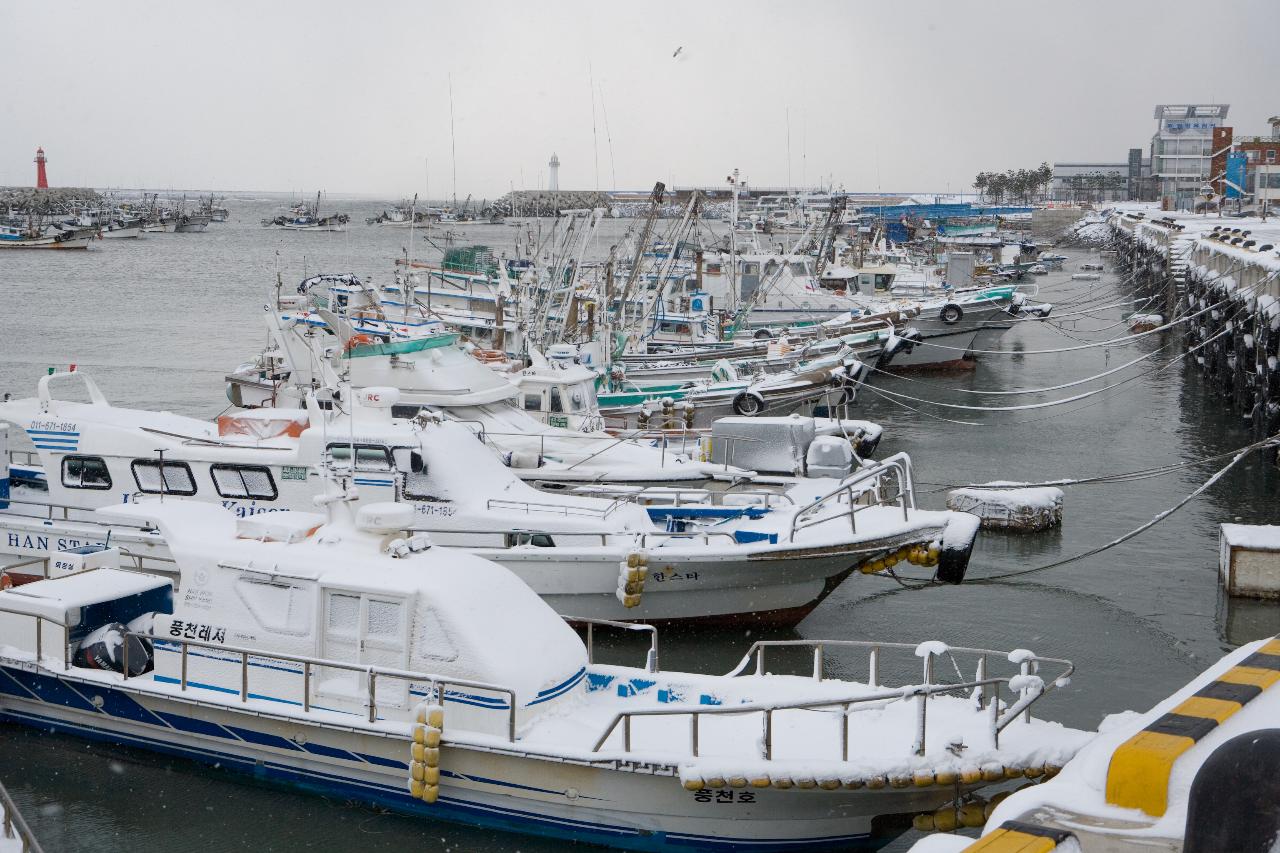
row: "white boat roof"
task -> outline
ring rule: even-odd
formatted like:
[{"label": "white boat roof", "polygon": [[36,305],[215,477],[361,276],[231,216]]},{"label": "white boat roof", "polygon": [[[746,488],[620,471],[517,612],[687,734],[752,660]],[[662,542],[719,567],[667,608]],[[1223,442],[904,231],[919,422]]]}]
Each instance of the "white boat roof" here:
[{"label": "white boat roof", "polygon": [[336,504],[330,520],[303,538],[290,542],[247,538],[232,513],[215,504],[171,499],[164,501],[147,500],[98,510],[101,515],[151,521],[158,526],[182,572],[184,588],[198,571],[232,570],[316,583],[328,589],[415,599],[419,610],[429,608],[432,619],[416,618],[412,630],[414,647],[420,650],[447,645],[456,651],[450,660],[410,658],[409,669],[513,687],[523,705],[548,687],[564,682],[586,665],[585,648],[575,632],[543,600],[509,570],[483,558],[453,549],[430,548],[398,558],[386,552],[387,535],[357,529],[347,504]]},{"label": "white boat roof", "polygon": [[79,610],[84,607],[146,592],[171,585],[171,581],[161,576],[110,568],[101,568],[56,578],[37,581],[0,592],[0,610],[14,611],[40,617],[57,623],[71,625],[77,624]]}]

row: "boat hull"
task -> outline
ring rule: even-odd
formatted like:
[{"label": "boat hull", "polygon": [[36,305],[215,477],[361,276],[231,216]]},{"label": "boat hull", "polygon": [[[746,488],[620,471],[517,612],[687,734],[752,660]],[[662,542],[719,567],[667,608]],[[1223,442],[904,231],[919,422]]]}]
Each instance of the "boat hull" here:
[{"label": "boat hull", "polygon": [[104,239],[122,239],[137,238],[141,236],[142,232],[142,226],[128,226],[119,228],[103,230],[101,233]]},{"label": "boat hull", "polygon": [[283,224],[275,227],[290,231],[299,232],[344,232],[347,228],[343,225],[301,225]]},{"label": "boat hull", "polygon": [[196,687],[183,691],[144,678],[122,683],[116,674],[53,671],[6,661],[0,665],[0,718],[42,729],[172,755],[305,790],[381,806],[423,818],[635,850],[792,851],[863,845],[877,848],[891,839],[871,837],[875,816],[933,810],[955,794],[951,788],[855,790],[749,788],[689,791],[682,787],[674,765],[564,759],[496,747],[450,744],[447,731],[441,754],[440,796],[434,805],[414,799],[408,793],[409,736],[385,724],[365,726],[360,715],[348,715],[349,722],[321,724],[285,703],[274,713],[257,693],[249,705],[234,704],[238,697]]},{"label": "boat hull", "polygon": [[[755,624],[786,627],[798,624],[846,579],[854,567],[869,557],[907,545],[941,538],[945,525],[920,523],[888,535],[817,544],[780,545],[713,549],[651,546],[645,590],[638,607],[626,609],[615,594],[620,565],[635,543],[605,546],[501,547],[485,546],[483,535],[442,530],[438,525],[426,520],[414,528],[424,530],[441,546],[458,547],[492,560],[512,571],[563,616],[663,623]],[[107,528],[87,521],[55,521],[0,512],[0,552],[21,557],[43,557],[54,551],[105,542]],[[111,541],[128,550],[143,570],[176,578],[169,547],[158,535],[125,528],[111,528]],[[15,571],[18,580],[36,580],[39,574],[26,577]]]},{"label": "boat hull", "polygon": [[51,236],[30,239],[12,240],[0,240],[0,249],[87,249],[94,238],[92,234],[81,236],[76,236],[60,241]]}]

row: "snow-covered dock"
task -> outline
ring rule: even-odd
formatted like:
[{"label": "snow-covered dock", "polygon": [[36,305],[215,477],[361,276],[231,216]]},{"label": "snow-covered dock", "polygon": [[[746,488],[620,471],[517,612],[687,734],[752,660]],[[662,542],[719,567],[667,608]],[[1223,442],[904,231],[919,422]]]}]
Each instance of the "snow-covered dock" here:
[{"label": "snow-covered dock", "polygon": [[1225,218],[1186,213],[1163,213],[1147,205],[1131,204],[1119,207],[1108,215],[1117,274],[1131,285],[1145,310],[1171,319],[1152,328],[1178,330],[1209,383],[1252,426],[1256,437],[1270,436],[1280,430],[1280,280],[1280,221],[1253,217]]}]

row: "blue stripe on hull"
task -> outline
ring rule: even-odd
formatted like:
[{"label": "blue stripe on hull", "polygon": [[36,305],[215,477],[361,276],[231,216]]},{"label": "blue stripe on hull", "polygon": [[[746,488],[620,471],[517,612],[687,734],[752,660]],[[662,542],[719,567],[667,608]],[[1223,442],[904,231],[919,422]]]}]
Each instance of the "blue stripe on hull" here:
[{"label": "blue stripe on hull", "polygon": [[[264,759],[257,760],[202,747],[180,745],[164,739],[129,734],[13,708],[0,709],[0,720],[7,719],[39,728],[108,743],[140,748],[228,769],[263,780],[326,795],[336,795],[408,814],[478,827],[643,851],[704,850],[764,853],[841,848],[856,845],[864,849],[877,849],[892,839],[858,835],[780,841],[729,840],[695,835],[655,832],[556,817],[442,796],[435,804],[425,804],[408,795],[406,788],[356,780],[313,769],[303,770]],[[68,696],[68,692],[84,702],[76,689],[58,679],[0,667],[0,691],[29,701],[32,694]],[[107,717],[108,709],[135,706],[150,715],[132,697],[103,685],[92,685],[94,694],[103,696],[105,703],[100,713]],[[45,682],[57,683],[61,690],[33,689],[11,677],[17,673]],[[142,719],[137,712],[119,715],[134,721]],[[55,703],[77,708],[80,704],[74,700]],[[500,785],[511,785],[501,780],[485,780]],[[223,737],[212,730],[199,732]],[[172,719],[174,715],[160,712],[162,717]]]}]

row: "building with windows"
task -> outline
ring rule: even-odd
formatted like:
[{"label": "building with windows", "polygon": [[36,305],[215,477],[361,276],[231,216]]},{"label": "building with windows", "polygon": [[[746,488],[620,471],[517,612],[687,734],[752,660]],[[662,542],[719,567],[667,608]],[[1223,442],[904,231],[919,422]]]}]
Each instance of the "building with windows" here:
[{"label": "building with windows", "polygon": [[1101,203],[1114,201],[1135,200],[1141,198],[1142,179],[1150,173],[1150,161],[1143,159],[1141,149],[1131,149],[1129,160],[1122,162],[1072,162],[1054,163],[1049,190],[1049,199],[1056,202],[1089,203]]},{"label": "building with windows", "polygon": [[1158,127],[1151,140],[1152,179],[1156,196],[1167,209],[1193,209],[1198,200],[1202,199],[1213,175],[1211,168],[1214,153],[1215,131],[1222,127],[1229,109],[1227,104],[1156,105],[1154,114]]},{"label": "building with windows", "polygon": [[1269,186],[1273,175],[1280,170],[1280,116],[1274,116],[1267,120],[1271,127],[1271,134],[1262,136],[1235,136],[1232,127],[1222,127],[1215,129],[1213,137],[1212,179],[1215,191],[1227,195],[1228,159],[1231,154],[1242,155],[1245,166],[1243,180],[1231,180],[1243,196],[1254,196],[1259,203],[1268,198],[1271,208],[1275,209],[1279,188]]}]

